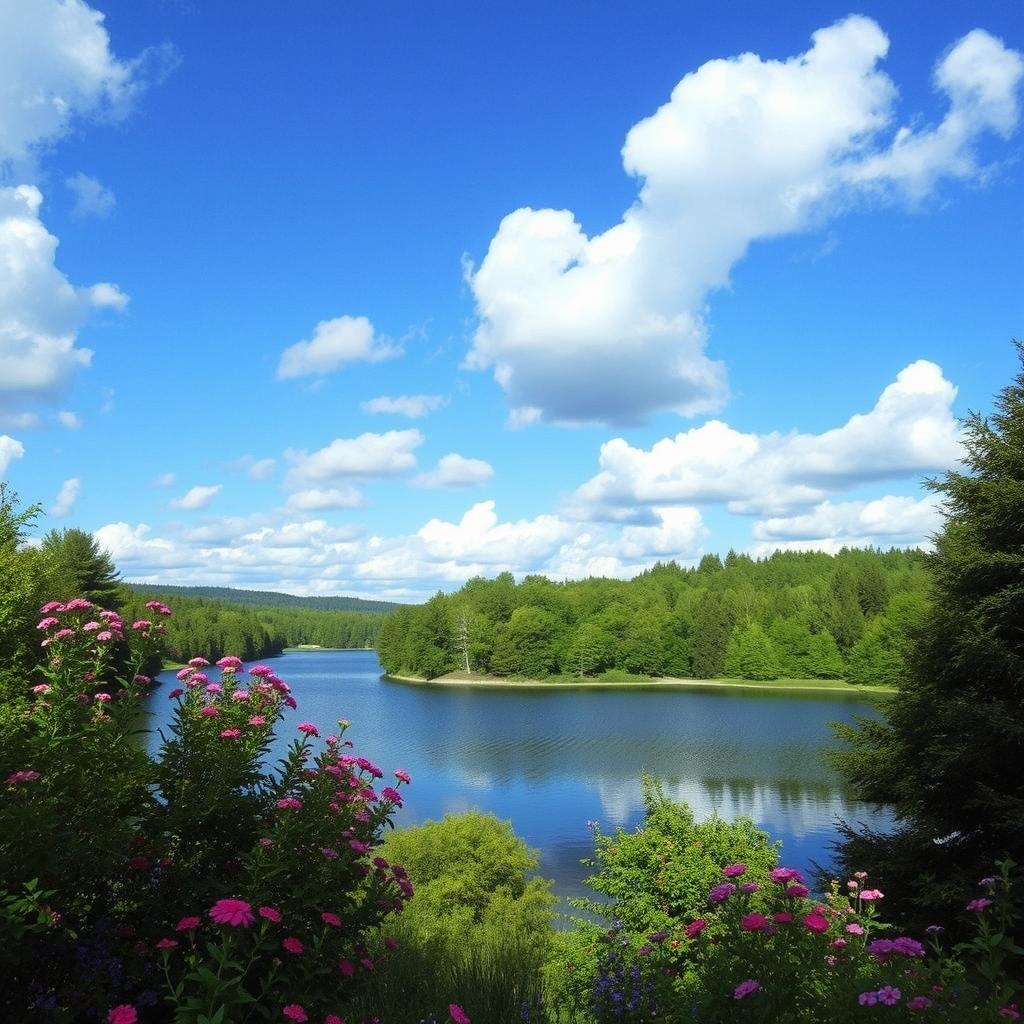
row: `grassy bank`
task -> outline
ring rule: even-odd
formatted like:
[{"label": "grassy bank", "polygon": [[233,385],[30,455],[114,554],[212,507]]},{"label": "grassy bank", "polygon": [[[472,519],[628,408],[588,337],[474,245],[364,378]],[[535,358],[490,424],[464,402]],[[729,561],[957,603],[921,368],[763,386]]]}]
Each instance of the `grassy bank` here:
[{"label": "grassy bank", "polygon": [[477,673],[454,672],[429,680],[419,677],[389,674],[388,679],[428,686],[448,686],[509,688],[548,688],[559,687],[589,689],[606,688],[626,689],[637,688],[696,689],[736,689],[789,692],[824,692],[838,695],[847,694],[884,696],[896,692],[892,688],[855,686],[838,679],[783,679],[760,681],[732,678],[702,679],[629,675],[625,673],[609,673],[604,677],[584,678],[562,675],[551,676],[544,680],[489,676]]}]

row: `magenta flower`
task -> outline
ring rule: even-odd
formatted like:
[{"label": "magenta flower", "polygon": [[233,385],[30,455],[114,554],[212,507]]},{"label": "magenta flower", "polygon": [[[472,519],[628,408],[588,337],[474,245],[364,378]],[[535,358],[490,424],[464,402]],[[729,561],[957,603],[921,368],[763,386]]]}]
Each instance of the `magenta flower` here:
[{"label": "magenta flower", "polygon": [[75,598],[66,603],[65,610],[70,611],[90,609],[94,607],[92,603],[86,599],[82,598]]},{"label": "magenta flower", "polygon": [[108,1024],[137,1024],[138,1019],[135,1007],[129,1004],[123,1004],[113,1008],[108,1012],[107,1017]]},{"label": "magenta flower", "polygon": [[289,1004],[283,1007],[282,1012],[285,1017],[297,1024],[304,1024],[308,1019],[306,1012],[302,1006],[298,1004]]},{"label": "magenta flower", "polygon": [[458,1004],[451,1003],[448,1008],[449,1016],[454,1024],[471,1024],[470,1018]]},{"label": "magenta flower", "polygon": [[188,665],[194,668],[201,668],[209,666],[210,662],[206,659],[202,657],[195,657],[188,660]]},{"label": "magenta flower", "polygon": [[878,1000],[885,1005],[892,1006],[900,1001],[902,994],[900,990],[890,985],[886,985],[877,991]]},{"label": "magenta flower", "polygon": [[695,938],[707,927],[707,922],[703,919],[697,919],[685,927],[685,933],[688,938]]},{"label": "magenta flower", "polygon": [[113,633],[107,629],[97,633],[96,639],[100,642],[108,642],[113,639]]},{"label": "magenta flower", "polygon": [[988,907],[992,905],[992,900],[985,898],[972,899],[966,906],[966,909],[970,911],[983,911]]},{"label": "magenta flower", "polygon": [[845,931],[850,934],[859,935],[865,934],[863,926],[855,922],[845,925]]},{"label": "magenta flower", "polygon": [[302,806],[302,802],[298,798],[292,797],[286,797],[276,801],[276,807],[280,809],[300,809]]},{"label": "magenta flower", "polygon": [[785,895],[795,898],[801,898],[805,897],[809,894],[809,890],[806,886],[798,884],[788,886],[785,890]]},{"label": "magenta flower", "polygon": [[406,771],[399,769],[400,770],[395,770],[394,775],[399,781],[401,783],[411,784],[411,776]]},{"label": "magenta flower", "polygon": [[102,703],[110,702],[112,699],[110,694],[105,692],[99,692],[94,695],[94,700],[98,701]]},{"label": "magenta flower", "polygon": [[866,901],[873,901],[882,899],[884,895],[880,890],[874,889],[865,889],[860,892],[859,898]]},{"label": "magenta flower", "polygon": [[38,781],[41,777],[39,772],[32,770],[20,770],[12,773],[6,778],[6,785],[17,785],[21,783]]},{"label": "magenta flower", "polygon": [[323,912],[320,916],[322,921],[326,924],[335,927],[340,927],[342,924],[341,918],[336,914],[332,912]]},{"label": "magenta flower", "polygon": [[741,921],[741,926],[744,930],[751,931],[758,931],[767,929],[769,926],[769,921],[764,915],[754,912],[744,916]]},{"label": "magenta flower", "polygon": [[101,624],[96,621],[88,621],[81,627],[84,632],[95,632],[101,628]]},{"label": "magenta flower", "polygon": [[710,903],[721,903],[728,899],[731,895],[737,891],[736,885],[730,882],[715,885],[710,891],[708,897]]},{"label": "magenta flower", "polygon": [[338,968],[341,974],[350,978],[354,976],[355,972],[355,967],[348,959],[341,959],[338,964]]},{"label": "magenta flower", "polygon": [[863,992],[858,996],[858,1001],[861,1006],[872,1006],[877,1004],[878,1000],[878,994],[874,991],[869,991]]},{"label": "magenta flower", "polygon": [[722,874],[729,879],[743,875],[747,869],[747,865],[743,863],[735,863],[727,866],[722,869]]},{"label": "magenta flower", "polygon": [[201,709],[200,714],[203,717],[217,717],[221,714],[218,708],[211,706],[206,706]]},{"label": "magenta flower", "polygon": [[50,601],[45,604],[39,609],[40,613],[46,615],[55,611],[66,611],[65,607],[58,601]]},{"label": "magenta flower", "polygon": [[176,674],[176,678],[180,681],[186,680],[194,674],[194,669],[186,667],[179,670]]},{"label": "magenta flower", "polygon": [[184,690],[182,688],[178,687],[169,692],[168,697],[169,699],[173,699],[181,696],[184,694]]},{"label": "magenta flower", "polygon": [[156,943],[156,948],[161,949],[171,949],[176,948],[179,944],[177,940],[167,938],[163,938]]},{"label": "magenta flower", "polygon": [[284,698],[283,703],[287,706],[292,709],[297,709],[297,703],[294,698],[289,695]]},{"label": "magenta flower", "polygon": [[912,1011],[917,1011],[926,1009],[931,1005],[931,1001],[928,997],[921,995],[908,999],[907,1008]]},{"label": "magenta flower", "polygon": [[277,909],[267,906],[258,907],[258,914],[263,918],[274,923],[279,923],[282,919],[282,915]]},{"label": "magenta flower", "polygon": [[190,931],[198,927],[202,920],[197,916],[188,916],[181,919],[175,927],[175,930],[179,932],[186,931]]},{"label": "magenta flower", "polygon": [[358,854],[362,855],[368,853],[370,849],[368,845],[358,840],[352,839],[348,844],[351,849]]},{"label": "magenta flower", "polygon": [[229,728],[222,730],[220,734],[221,738],[231,740],[239,739],[242,735],[242,731],[237,728]]},{"label": "magenta flower", "polygon": [[774,869],[769,873],[772,880],[780,884],[784,884],[791,881],[804,882],[804,878],[801,872],[796,869],[783,867]]},{"label": "magenta flower", "polygon": [[815,932],[822,933],[828,931],[828,922],[826,918],[820,914],[816,913],[810,913],[804,916],[803,921],[805,927]]},{"label": "magenta flower", "polygon": [[757,883],[750,882],[740,885],[740,891],[746,894],[751,894],[758,891],[760,887]]},{"label": "magenta flower", "polygon": [[339,1016],[335,1014],[329,1014],[325,1017],[324,1024],[345,1024],[344,1020]]},{"label": "magenta flower", "polygon": [[266,725],[266,720],[264,716],[258,715],[253,715],[248,720],[248,725],[255,727],[260,727]]},{"label": "magenta flower", "polygon": [[388,936],[384,938],[384,944],[389,950],[393,951],[397,950],[399,945],[397,941],[392,937]]},{"label": "magenta flower", "polygon": [[304,945],[298,937],[290,936],[282,940],[282,947],[287,951],[295,955],[301,955],[304,951]]},{"label": "magenta flower", "polygon": [[893,951],[909,957],[924,957],[926,952],[924,946],[918,941],[909,937],[900,937],[892,941]]},{"label": "magenta flower", "polygon": [[132,629],[139,631],[147,630],[152,627],[152,621],[143,619],[133,622]]},{"label": "magenta flower", "polygon": [[210,683],[205,686],[205,692],[212,694],[219,694],[223,693],[223,688],[221,684],[217,683]]},{"label": "magenta flower", "polygon": [[249,671],[250,675],[258,677],[268,677],[274,674],[272,669],[268,666],[262,664],[253,666]]},{"label": "magenta flower", "polygon": [[220,899],[208,912],[209,916],[215,923],[227,925],[233,927],[246,927],[253,924],[255,920],[251,905],[243,900],[231,899]]},{"label": "magenta flower", "polygon": [[215,663],[217,667],[225,671],[234,671],[240,669],[243,663],[237,656],[224,656]]},{"label": "magenta flower", "polygon": [[59,620],[56,617],[48,616],[39,621],[36,627],[39,630],[48,630],[60,624]]},{"label": "magenta flower", "polygon": [[737,1000],[742,999],[759,990],[760,986],[759,982],[754,979],[746,979],[737,985],[734,992],[734,998]]},{"label": "magenta flower", "polygon": [[248,691],[243,689],[239,689],[231,692],[231,698],[237,701],[244,701],[248,699],[250,695]]},{"label": "magenta flower", "polygon": [[318,728],[313,723],[303,722],[297,725],[297,730],[311,737],[319,737],[320,735]]}]

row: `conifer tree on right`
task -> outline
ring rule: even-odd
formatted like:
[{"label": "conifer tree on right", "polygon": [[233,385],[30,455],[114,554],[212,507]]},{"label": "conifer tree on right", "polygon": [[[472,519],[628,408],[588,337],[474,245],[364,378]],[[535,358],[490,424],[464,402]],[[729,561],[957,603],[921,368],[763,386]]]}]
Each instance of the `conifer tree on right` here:
[{"label": "conifer tree on right", "polygon": [[832,757],[861,799],[895,808],[895,830],[886,834],[847,822],[838,850],[842,868],[870,870],[873,881],[890,894],[888,914],[917,924],[946,923],[963,911],[966,900],[978,894],[978,879],[994,874],[993,862],[1007,855],[1024,860],[1024,343],[1015,343],[1022,370],[997,396],[991,418],[972,413],[965,422],[963,466],[927,483],[942,498],[945,523],[928,560],[932,580],[930,609],[914,632],[908,655],[908,669],[896,695],[884,705],[882,718],[836,728],[846,746]]}]

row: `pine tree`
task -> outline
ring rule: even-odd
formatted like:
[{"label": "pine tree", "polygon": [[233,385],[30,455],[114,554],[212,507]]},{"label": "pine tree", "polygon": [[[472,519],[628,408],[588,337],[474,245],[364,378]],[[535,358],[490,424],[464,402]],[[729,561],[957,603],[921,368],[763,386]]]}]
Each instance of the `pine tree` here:
[{"label": "pine tree", "polygon": [[104,608],[120,608],[119,575],[108,553],[102,549],[91,535],[80,529],[51,530],[43,539],[42,550],[50,565],[58,592],[67,599],[74,597],[85,597]]},{"label": "pine tree", "polygon": [[691,672],[695,678],[713,678],[723,674],[728,643],[733,623],[732,609],[719,593],[705,594],[695,613],[692,643]]},{"label": "pine tree", "polygon": [[965,471],[951,471],[928,485],[944,498],[945,526],[928,561],[932,578],[932,605],[909,653],[909,673],[898,693],[884,706],[884,718],[838,728],[848,747],[834,758],[863,800],[893,805],[898,826],[890,835],[846,826],[840,853],[844,866],[867,868],[888,895],[889,910],[911,923],[948,920],[976,890],[978,877],[991,874],[995,859],[1024,852],[1024,672],[1024,416],[1024,346],[1017,344],[1023,371],[999,394],[991,421],[973,413],[965,423]]}]

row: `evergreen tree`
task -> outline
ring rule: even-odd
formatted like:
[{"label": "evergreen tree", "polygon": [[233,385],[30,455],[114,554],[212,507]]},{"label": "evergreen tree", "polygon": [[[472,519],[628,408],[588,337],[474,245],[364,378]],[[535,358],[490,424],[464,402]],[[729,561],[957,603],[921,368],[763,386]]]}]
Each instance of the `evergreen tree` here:
[{"label": "evergreen tree", "polygon": [[42,550],[51,566],[51,571],[57,591],[63,598],[84,597],[104,608],[120,608],[119,575],[108,553],[102,549],[91,535],[80,529],[69,528],[62,530],[51,530],[43,539]]},{"label": "evergreen tree", "polygon": [[846,669],[842,656],[832,634],[825,630],[818,633],[812,633],[807,662],[807,672],[809,678],[834,679],[844,679]]},{"label": "evergreen tree", "polygon": [[724,668],[727,675],[736,678],[764,681],[780,678],[781,672],[781,665],[776,649],[763,629],[755,621],[743,626],[736,625],[729,640]]},{"label": "evergreen tree", "polygon": [[834,758],[862,799],[894,806],[897,826],[890,835],[846,826],[841,854],[845,866],[867,867],[889,896],[890,910],[911,923],[948,920],[977,889],[978,877],[991,874],[994,860],[1009,853],[1019,859],[1024,847],[1024,665],[1024,407],[1024,346],[1017,344],[1023,371],[999,395],[991,421],[974,414],[965,422],[965,471],[951,471],[929,485],[944,498],[945,526],[928,561],[933,581],[931,610],[917,634],[910,653],[908,675],[898,693],[884,705],[884,718],[838,729],[849,747]]},{"label": "evergreen tree", "polygon": [[732,612],[720,594],[713,593],[706,595],[699,605],[694,618],[694,628],[692,642],[691,670],[694,678],[713,678],[723,673],[727,648],[733,624]]},{"label": "evergreen tree", "polygon": [[848,651],[860,637],[864,628],[864,617],[861,608],[857,582],[850,570],[841,564],[833,574],[830,584],[832,601],[829,610],[829,629],[841,650]]}]

